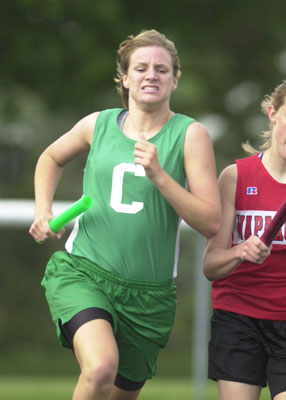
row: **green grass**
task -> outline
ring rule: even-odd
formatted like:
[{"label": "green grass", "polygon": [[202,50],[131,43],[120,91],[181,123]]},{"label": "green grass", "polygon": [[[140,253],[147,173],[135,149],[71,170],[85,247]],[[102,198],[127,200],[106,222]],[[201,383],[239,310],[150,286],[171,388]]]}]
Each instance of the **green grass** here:
[{"label": "green grass", "polygon": [[57,377],[36,377],[26,376],[22,377],[17,376],[13,377],[8,377],[0,378],[0,399],[7,400],[49,400],[53,399],[58,400],[71,400],[74,386],[76,381],[76,379]]},{"label": "green grass", "polygon": [[[73,391],[77,378],[63,377],[50,377],[17,376],[13,377],[4,377],[0,378],[0,399],[7,400],[71,400]],[[156,378],[148,382],[141,393],[140,400],[192,400],[190,399],[214,400],[218,400],[216,384],[212,382],[208,382],[204,391],[205,395],[201,397],[195,391],[194,387],[189,380],[169,379]],[[270,396],[267,388],[262,393],[261,400],[269,400]]]}]

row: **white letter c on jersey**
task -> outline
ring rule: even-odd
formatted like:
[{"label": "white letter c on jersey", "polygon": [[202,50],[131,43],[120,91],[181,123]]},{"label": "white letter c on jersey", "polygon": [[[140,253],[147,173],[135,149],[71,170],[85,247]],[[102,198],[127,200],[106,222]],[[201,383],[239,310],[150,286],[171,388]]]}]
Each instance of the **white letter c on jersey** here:
[{"label": "white letter c on jersey", "polygon": [[122,203],[122,196],[123,186],[124,172],[133,172],[135,176],[140,176],[142,177],[146,175],[145,170],[143,166],[129,163],[122,163],[114,167],[112,181],[112,189],[111,194],[110,205],[116,212],[123,213],[136,214],[144,208],[144,202],[138,202],[134,201],[130,204],[126,204]]}]

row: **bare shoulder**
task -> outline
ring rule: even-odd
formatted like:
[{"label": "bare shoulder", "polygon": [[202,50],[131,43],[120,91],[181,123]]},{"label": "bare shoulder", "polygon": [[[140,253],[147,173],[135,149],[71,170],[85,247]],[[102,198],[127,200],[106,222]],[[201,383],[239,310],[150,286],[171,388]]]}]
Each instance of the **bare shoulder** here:
[{"label": "bare shoulder", "polygon": [[235,183],[236,185],[237,177],[237,168],[236,164],[232,164],[224,168],[219,177],[219,182],[220,180],[223,184],[225,182],[226,184]]},{"label": "bare shoulder", "polygon": [[232,164],[228,166],[221,172],[221,173],[218,180],[220,191],[223,198],[228,198],[233,204],[235,198],[237,182],[237,168],[236,164]]},{"label": "bare shoulder", "polygon": [[100,112],[98,111],[96,112],[92,112],[94,113],[89,114],[82,119],[82,120],[88,122],[86,123],[90,123],[94,124],[95,123],[98,116]]},{"label": "bare shoulder", "polygon": [[202,124],[198,122],[192,122],[188,127],[186,133],[186,140],[191,141],[206,139],[206,140],[210,140],[210,135],[206,127]]},{"label": "bare shoulder", "polygon": [[185,137],[184,150],[185,155],[186,159],[195,160],[205,158],[206,161],[209,157],[213,157],[212,152],[213,154],[213,146],[211,138],[208,131],[204,125],[197,122],[193,122],[188,126]]},{"label": "bare shoulder", "polygon": [[73,129],[76,131],[80,131],[81,133],[86,139],[89,143],[91,143],[97,118],[99,114],[99,112],[94,112],[84,117],[80,120],[78,122],[74,127]]}]

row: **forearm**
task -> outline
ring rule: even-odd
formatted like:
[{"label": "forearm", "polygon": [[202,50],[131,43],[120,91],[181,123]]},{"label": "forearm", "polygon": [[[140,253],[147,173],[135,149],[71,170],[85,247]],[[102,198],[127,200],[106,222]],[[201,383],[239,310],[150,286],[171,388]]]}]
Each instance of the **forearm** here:
[{"label": "forearm", "polygon": [[207,238],[213,235],[218,231],[220,224],[220,214],[213,203],[203,200],[193,195],[187,190],[179,184],[163,170],[161,171],[153,182],[157,187],[158,189],[185,222],[197,231]]},{"label": "forearm", "polygon": [[208,280],[212,280],[210,281],[224,278],[230,275],[243,261],[239,255],[238,249],[237,245],[233,247],[228,249],[214,248],[210,251],[205,251],[203,258],[203,271]]},{"label": "forearm", "polygon": [[40,157],[37,164],[35,174],[35,201],[36,209],[35,211],[36,217],[46,214],[52,214],[52,203],[56,189],[62,173],[63,168],[56,163],[54,159],[50,156],[48,152],[44,152]]}]

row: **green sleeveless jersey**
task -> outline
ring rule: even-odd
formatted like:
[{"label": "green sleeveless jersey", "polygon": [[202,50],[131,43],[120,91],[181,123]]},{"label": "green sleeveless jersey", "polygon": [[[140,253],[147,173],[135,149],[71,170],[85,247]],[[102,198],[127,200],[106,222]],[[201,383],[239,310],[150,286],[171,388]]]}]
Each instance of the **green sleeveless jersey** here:
[{"label": "green sleeveless jersey", "polygon": [[[165,281],[176,276],[179,244],[179,232],[180,218],[176,212],[161,194],[154,184],[146,177],[144,168],[134,163],[134,149],[135,141],[127,137],[121,132],[117,121],[119,114],[125,110],[120,108],[103,111],[98,115],[90,151],[88,156],[84,173],[84,194],[93,197],[93,204],[91,208],[78,218],[66,244],[66,250],[72,254],[87,258],[106,270],[114,272],[128,278],[149,281]],[[181,114],[175,114],[159,132],[148,141],[156,145],[159,162],[163,169],[176,181],[185,188],[186,182],[183,159],[184,140],[187,127],[195,120]]]}]

